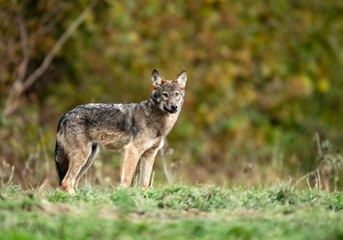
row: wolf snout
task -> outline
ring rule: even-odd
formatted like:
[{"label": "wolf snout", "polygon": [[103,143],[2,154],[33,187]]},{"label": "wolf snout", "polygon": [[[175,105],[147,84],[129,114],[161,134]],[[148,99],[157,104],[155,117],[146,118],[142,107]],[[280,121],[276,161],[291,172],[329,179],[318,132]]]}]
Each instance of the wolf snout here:
[{"label": "wolf snout", "polygon": [[170,107],[172,111],[174,111],[178,110],[178,105],[174,104],[172,104],[171,107]]},{"label": "wolf snout", "polygon": [[168,112],[174,114],[172,113],[176,113],[179,109],[179,106],[175,104],[170,105],[168,108],[168,106],[164,106],[163,109]]}]

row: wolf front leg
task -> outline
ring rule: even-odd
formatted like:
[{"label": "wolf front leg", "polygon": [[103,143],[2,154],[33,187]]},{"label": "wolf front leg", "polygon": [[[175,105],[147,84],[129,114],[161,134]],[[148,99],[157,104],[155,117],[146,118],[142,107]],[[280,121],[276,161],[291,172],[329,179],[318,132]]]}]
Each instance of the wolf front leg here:
[{"label": "wolf front leg", "polygon": [[132,146],[127,146],[125,150],[125,151],[122,163],[122,171],[120,187],[128,187],[132,185],[133,181],[133,179],[137,164],[139,160],[140,155],[136,147]]},{"label": "wolf front leg", "polygon": [[151,185],[152,170],[155,158],[159,150],[163,145],[163,140],[159,145],[152,148],[143,153],[143,154],[140,161],[140,185],[146,189],[148,189]]}]

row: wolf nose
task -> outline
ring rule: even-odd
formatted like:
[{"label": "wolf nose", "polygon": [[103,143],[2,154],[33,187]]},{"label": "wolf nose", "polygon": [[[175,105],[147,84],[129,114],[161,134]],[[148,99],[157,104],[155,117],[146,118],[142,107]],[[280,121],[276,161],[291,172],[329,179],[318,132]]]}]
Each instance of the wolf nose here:
[{"label": "wolf nose", "polygon": [[179,107],[175,104],[172,104],[171,106],[171,110],[177,110],[178,108]]}]

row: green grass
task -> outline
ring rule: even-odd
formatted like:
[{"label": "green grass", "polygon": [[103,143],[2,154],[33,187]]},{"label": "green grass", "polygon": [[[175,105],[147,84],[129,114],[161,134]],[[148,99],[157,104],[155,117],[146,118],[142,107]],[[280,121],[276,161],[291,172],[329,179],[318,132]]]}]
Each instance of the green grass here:
[{"label": "green grass", "polygon": [[280,186],[271,188],[251,190],[221,188],[213,186],[176,186],[170,187],[162,186],[146,191],[137,188],[125,189],[112,189],[86,188],[80,189],[75,196],[70,196],[59,190],[38,191],[34,190],[22,190],[17,186],[11,185],[0,188],[0,239],[343,239],[343,193],[326,193],[314,191],[299,191],[287,186]]}]

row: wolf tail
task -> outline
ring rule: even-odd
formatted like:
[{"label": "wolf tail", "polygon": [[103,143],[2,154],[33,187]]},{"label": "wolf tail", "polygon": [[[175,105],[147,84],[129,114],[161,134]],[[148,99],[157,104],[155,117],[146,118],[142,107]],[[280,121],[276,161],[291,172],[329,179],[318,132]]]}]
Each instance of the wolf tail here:
[{"label": "wolf tail", "polygon": [[56,139],[55,156],[55,161],[56,167],[59,177],[60,181],[60,185],[68,170],[69,164],[69,160],[68,156],[65,152],[63,148],[63,147],[60,146],[57,140]]}]

